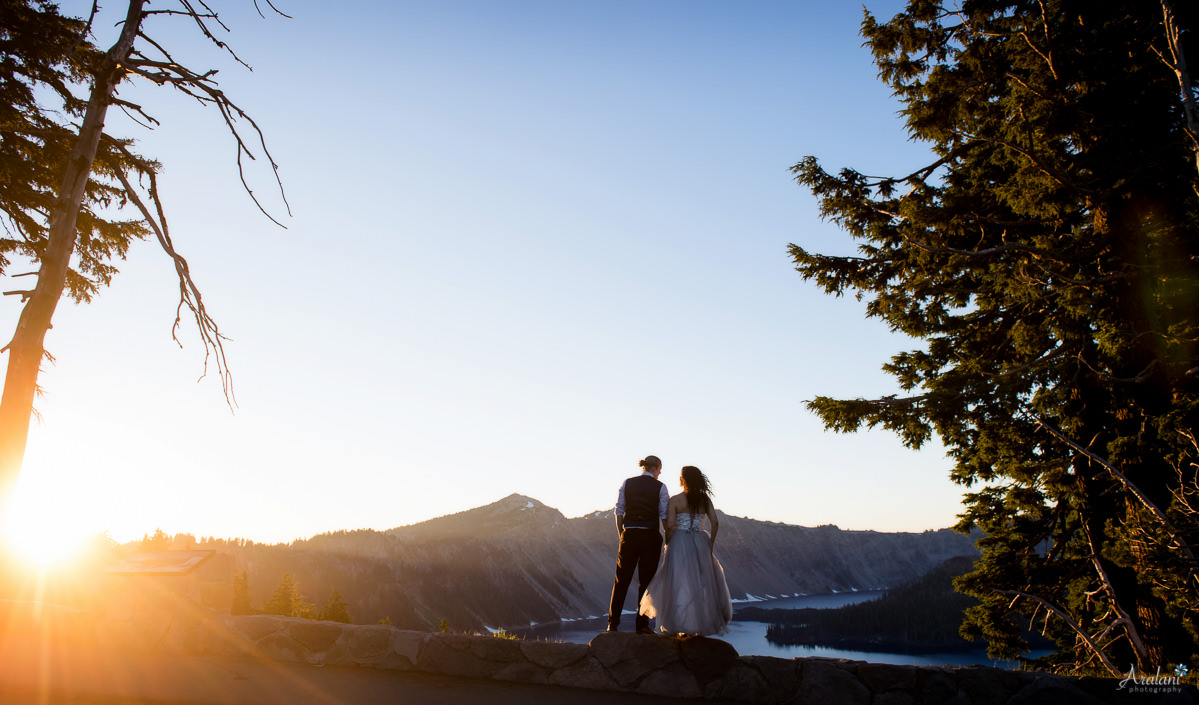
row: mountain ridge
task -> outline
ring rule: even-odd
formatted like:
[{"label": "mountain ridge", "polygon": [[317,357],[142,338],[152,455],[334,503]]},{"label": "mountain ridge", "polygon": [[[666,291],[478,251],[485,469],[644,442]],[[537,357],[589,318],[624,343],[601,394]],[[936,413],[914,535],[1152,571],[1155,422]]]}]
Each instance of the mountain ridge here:
[{"label": "mountain ridge", "polygon": [[[290,573],[308,600],[319,603],[335,588],[349,604],[356,621],[367,624],[385,618],[403,628],[434,629],[444,621],[453,630],[512,627],[606,614],[613,577],[618,536],[612,510],[599,510],[573,519],[531,497],[515,493],[487,505],[392,529],[325,532],[304,540],[271,546],[236,542],[212,546],[228,553],[249,578],[252,603],[261,605],[284,573]],[[834,526],[805,527],[721,514],[715,553],[724,565],[734,599],[884,588],[915,579],[950,557],[978,555],[972,539],[946,529],[916,533],[842,530]]]}]

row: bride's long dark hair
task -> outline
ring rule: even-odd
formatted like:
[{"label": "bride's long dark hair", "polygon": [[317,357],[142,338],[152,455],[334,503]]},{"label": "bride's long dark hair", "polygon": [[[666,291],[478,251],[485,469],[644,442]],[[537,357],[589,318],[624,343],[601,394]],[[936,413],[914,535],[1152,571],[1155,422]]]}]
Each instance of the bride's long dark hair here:
[{"label": "bride's long dark hair", "polygon": [[707,477],[700,469],[694,466],[684,466],[681,472],[681,482],[687,501],[689,512],[693,514],[706,513],[711,505],[711,499],[712,491]]}]

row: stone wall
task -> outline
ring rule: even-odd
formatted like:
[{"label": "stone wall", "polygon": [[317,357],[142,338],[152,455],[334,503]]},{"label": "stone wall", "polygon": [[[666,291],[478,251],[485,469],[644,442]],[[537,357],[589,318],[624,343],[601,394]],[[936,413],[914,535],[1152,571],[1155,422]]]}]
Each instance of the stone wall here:
[{"label": "stone wall", "polygon": [[739,656],[729,643],[705,637],[676,638],[625,633],[600,633],[588,644],[516,640],[497,637],[408,631],[382,625],[351,625],[259,615],[235,617],[211,617],[196,629],[176,630],[158,643],[157,648],[229,656],[237,655],[323,665],[357,666],[423,672],[675,697],[719,699],[767,705],[829,704],[834,705],[1002,705],[1120,703],[1199,703],[1195,687],[1156,684],[1139,693],[1117,679],[1073,678],[979,667],[963,668],[914,667],[820,658],[787,659],[758,656]]}]

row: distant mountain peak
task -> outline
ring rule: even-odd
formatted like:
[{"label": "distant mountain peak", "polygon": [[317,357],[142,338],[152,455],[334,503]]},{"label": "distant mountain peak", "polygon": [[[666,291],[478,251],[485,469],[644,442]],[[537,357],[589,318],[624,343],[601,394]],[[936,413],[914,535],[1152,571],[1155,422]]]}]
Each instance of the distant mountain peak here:
[{"label": "distant mountain peak", "polygon": [[490,507],[503,508],[531,509],[538,508],[546,508],[547,505],[533,498],[516,493],[514,493],[488,506]]},{"label": "distant mountain peak", "polygon": [[394,529],[389,533],[431,537],[440,535],[446,537],[485,536],[498,534],[531,524],[554,524],[566,520],[561,512],[531,497],[515,493],[490,504],[405,527]]}]

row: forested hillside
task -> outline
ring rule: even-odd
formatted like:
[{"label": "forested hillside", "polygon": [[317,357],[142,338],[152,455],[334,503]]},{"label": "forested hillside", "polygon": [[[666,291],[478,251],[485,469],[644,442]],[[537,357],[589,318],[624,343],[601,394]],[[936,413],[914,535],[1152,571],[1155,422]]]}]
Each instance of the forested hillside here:
[{"label": "forested hillside", "polygon": [[[304,600],[321,607],[335,588],[343,598],[355,623],[374,623],[384,619],[401,628],[422,629],[472,630],[515,626],[606,614],[614,568],[617,535],[611,510],[568,519],[557,510],[528,497],[513,495],[490,505],[389,531],[338,531],[287,544],[265,545],[245,541],[191,540],[194,546],[216,549],[231,555],[237,571],[245,575],[251,607],[261,608],[286,574],[294,580]],[[946,530],[914,534],[844,531],[832,526],[807,528],[723,515],[716,551],[726,570],[734,599],[890,587],[914,579],[950,557],[976,554],[972,539]]]},{"label": "forested hillside", "polygon": [[976,599],[954,591],[952,579],[971,570],[972,557],[957,557],[943,563],[919,578],[890,590],[879,598],[834,609],[743,609],[738,614],[739,618],[771,622],[766,639],[781,644],[820,645],[859,650],[906,653],[939,652],[978,648],[977,644],[967,641],[959,635],[965,609],[978,603]]}]

